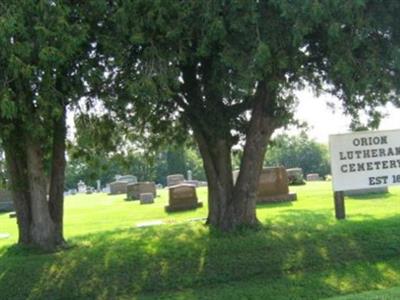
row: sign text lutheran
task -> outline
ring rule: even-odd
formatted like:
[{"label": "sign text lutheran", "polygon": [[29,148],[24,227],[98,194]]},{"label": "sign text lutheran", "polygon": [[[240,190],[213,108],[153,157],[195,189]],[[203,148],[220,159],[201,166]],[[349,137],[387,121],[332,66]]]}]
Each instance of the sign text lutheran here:
[{"label": "sign text lutheran", "polygon": [[330,135],[330,149],[333,186],[334,191],[343,191],[357,189],[386,186],[396,184],[400,184],[400,130],[390,130],[386,131],[379,131],[357,132],[348,134]]}]

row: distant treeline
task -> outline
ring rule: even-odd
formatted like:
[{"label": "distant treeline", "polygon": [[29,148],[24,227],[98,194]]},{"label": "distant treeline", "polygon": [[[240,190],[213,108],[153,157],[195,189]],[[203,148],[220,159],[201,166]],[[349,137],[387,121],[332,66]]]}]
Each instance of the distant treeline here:
[{"label": "distant treeline", "polygon": [[[117,154],[107,157],[91,157],[90,161],[80,158],[69,159],[66,171],[66,189],[76,188],[77,183],[82,180],[88,185],[96,187],[96,180],[101,180],[103,186],[107,183],[114,181],[116,174],[123,175],[129,174],[137,176],[138,180],[151,181],[165,185],[167,175],[179,173],[187,177],[187,171],[191,169],[193,179],[200,180],[206,180],[206,178],[199,152],[194,146],[177,146],[155,153],[149,154],[138,151],[127,154]],[[303,169],[304,174],[313,173],[318,173],[322,176],[330,173],[327,145],[318,143],[311,139],[304,133],[297,136],[280,135],[275,138],[267,151],[264,162],[264,166],[283,166],[287,168],[299,167]],[[241,150],[238,150],[233,153],[233,169],[239,168],[241,154]]]}]

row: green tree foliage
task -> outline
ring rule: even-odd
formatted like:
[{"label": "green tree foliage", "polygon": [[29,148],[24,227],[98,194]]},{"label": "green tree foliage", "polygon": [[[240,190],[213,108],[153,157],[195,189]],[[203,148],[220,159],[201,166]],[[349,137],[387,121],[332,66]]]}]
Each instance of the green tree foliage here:
[{"label": "green tree foliage", "polygon": [[[115,180],[115,174],[124,175],[128,174],[135,175],[141,181],[152,181],[166,185],[166,177],[171,174],[180,173],[186,176],[187,170],[191,170],[193,175],[193,179],[204,181],[205,176],[201,158],[197,151],[189,147],[182,146],[177,149],[173,148],[157,152],[150,156],[142,151],[133,151],[126,154],[119,153],[107,156],[98,155],[96,156],[92,155],[89,160],[86,156],[79,156],[70,149],[70,155],[71,157],[68,161],[66,171],[66,189],[72,189],[77,187],[77,183],[82,180],[88,185],[96,187],[96,180],[100,180],[103,186]],[[171,159],[171,157],[176,158],[180,159]]]},{"label": "green tree foliage", "polygon": [[[88,36],[88,26],[84,23],[79,11],[80,7],[73,1],[49,1],[45,0],[35,1],[28,0],[18,1],[11,0],[0,2],[0,132],[2,144],[5,150],[19,226],[19,243],[35,245],[45,249],[52,249],[64,243],[62,229],[65,153],[65,137],[66,131],[65,118],[67,105],[74,102],[87,93],[91,77],[98,72],[90,67],[89,55],[92,45]],[[49,188],[49,200],[46,199]]]},{"label": "green tree foliage", "polygon": [[330,173],[330,169],[328,155],[328,150],[326,145],[318,143],[311,139],[304,133],[297,136],[289,136],[285,134],[280,135],[275,138],[268,148],[266,156],[263,163],[268,166],[283,166],[286,168],[302,168],[304,174],[317,173],[323,176]]},{"label": "green tree foliage", "polygon": [[[127,0],[112,4],[104,21],[111,34],[99,35],[99,51],[107,57],[108,67],[113,76],[109,76],[112,92],[106,100],[107,106],[131,124],[138,125],[158,137],[173,139],[190,130],[199,147],[203,159],[209,185],[209,223],[227,231],[238,226],[256,224],[255,203],[255,192],[267,144],[274,130],[291,122],[295,103],[292,91],[306,84],[318,91],[324,90],[339,97],[345,106],[346,112],[356,116],[360,109],[366,109],[375,120],[379,119],[373,108],[378,104],[395,101],[399,91],[399,25],[400,1],[368,0],[351,1],[343,0],[328,1],[254,0],[236,1],[167,1]],[[239,177],[234,185],[232,177],[232,147],[239,142],[243,145]]]}]

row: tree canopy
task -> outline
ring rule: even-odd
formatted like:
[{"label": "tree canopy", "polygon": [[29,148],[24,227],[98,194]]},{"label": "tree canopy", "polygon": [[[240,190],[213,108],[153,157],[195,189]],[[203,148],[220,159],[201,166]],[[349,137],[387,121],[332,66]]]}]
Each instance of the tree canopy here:
[{"label": "tree canopy", "polygon": [[[126,137],[143,139],[151,145],[163,142],[182,142],[191,134],[197,144],[202,157],[209,188],[209,210],[208,223],[223,230],[256,225],[256,191],[266,149],[272,134],[276,129],[293,122],[296,102],[294,91],[306,85],[318,92],[325,91],[340,98],[347,112],[356,119],[360,109],[366,110],[375,122],[380,119],[373,107],[391,101],[398,105],[399,85],[399,25],[400,2],[389,0],[329,0],[325,1],[259,0],[206,1],[146,0],[33,1],[29,0],[17,1],[13,0],[0,3],[0,130],[13,190],[22,242],[50,248],[62,242],[62,199],[65,159],[65,107],[81,98],[89,108],[99,97],[103,101],[108,127],[114,129],[115,123],[131,129]],[[232,148],[238,145],[243,148],[238,179],[234,184],[232,174]],[[46,198],[47,176],[50,182],[49,202]]]},{"label": "tree canopy", "polygon": [[[208,222],[222,229],[230,229],[243,225],[253,225],[257,223],[255,212],[255,192],[267,144],[274,130],[292,122],[296,102],[292,91],[306,85],[318,92],[328,92],[340,98],[347,112],[355,118],[360,109],[366,109],[374,120],[379,119],[373,107],[388,101],[396,102],[399,85],[399,20],[400,4],[396,1],[291,1],[287,0],[243,1],[154,1],[137,0],[114,3],[106,20],[113,35],[99,41],[99,45],[109,62],[111,94],[105,99],[108,107],[132,124],[141,124],[144,131],[167,138],[174,138],[190,130],[198,145],[203,159],[209,185],[209,215]],[[237,183],[233,183],[232,174],[231,148],[240,142],[244,149]]]},{"label": "tree canopy", "polygon": [[318,143],[307,136],[303,131],[299,136],[289,136],[285,134],[280,135],[274,138],[267,151],[267,154],[264,160],[265,164],[271,166],[283,166],[286,168],[302,168],[304,174],[317,173],[324,176],[330,173],[330,165],[328,155],[328,149],[326,145]]}]

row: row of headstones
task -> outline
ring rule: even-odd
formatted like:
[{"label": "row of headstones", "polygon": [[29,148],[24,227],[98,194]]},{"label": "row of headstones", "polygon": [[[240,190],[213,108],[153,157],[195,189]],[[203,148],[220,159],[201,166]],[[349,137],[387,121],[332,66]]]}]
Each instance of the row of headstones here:
[{"label": "row of headstones", "polygon": [[[289,184],[304,184],[303,172],[301,168],[286,169],[282,167],[271,167],[269,168],[264,168],[261,173],[258,186],[257,199],[257,203],[277,202],[286,201],[291,201],[296,200],[297,196],[294,194],[289,193]],[[347,196],[360,196],[368,194],[388,193],[388,187],[377,187],[373,188],[361,189],[345,191],[344,194]],[[322,180],[318,174],[308,174],[307,181],[311,181]],[[235,171],[233,175],[236,182],[238,171]]]},{"label": "row of headstones", "polygon": [[[302,170],[299,168],[285,170],[283,167],[272,167],[270,168],[264,168],[261,173],[258,185],[257,200],[258,203],[270,202],[291,201],[296,200],[296,194],[289,194],[289,183],[294,178],[299,181],[303,179]],[[197,183],[188,182],[184,180],[183,175],[179,174],[167,176],[167,183],[169,186],[169,204],[166,208],[167,211],[183,210],[195,208],[202,205],[198,201],[196,190]],[[135,176],[128,175],[118,178],[119,180],[110,184],[110,194],[126,194],[128,200],[140,200],[142,204],[154,203],[154,199],[157,195],[155,182],[138,182]],[[11,193],[8,191],[0,191],[0,210],[13,210],[13,205],[11,198]],[[387,186],[379,188],[348,191],[344,194],[348,195],[359,195],[371,193],[383,193],[388,192]],[[235,182],[238,175],[238,171],[234,171],[233,175]]]},{"label": "row of headstones", "polygon": [[[195,184],[184,182],[173,182],[173,180],[177,180],[177,177],[171,177],[168,183],[171,184],[176,183],[176,184],[169,186],[169,204],[165,207],[166,211],[177,211],[197,208],[202,206],[202,203],[198,201]],[[110,194],[114,195],[119,194],[127,194],[127,200],[140,200],[140,204],[149,204],[154,203],[154,198],[157,197],[157,193],[156,184],[153,182],[134,182],[119,181],[110,183]]]},{"label": "row of headstones", "polygon": [[[291,201],[296,200],[296,194],[289,193],[289,181],[287,171],[281,167],[275,167],[273,168],[264,168],[260,176],[257,197],[257,202],[261,203],[266,202],[270,202]],[[185,181],[183,175],[179,174],[167,176],[167,184],[169,187],[169,204],[166,208],[167,211],[171,211],[191,209],[201,206],[198,200],[196,189],[197,184],[192,182]],[[153,203],[156,196],[156,186],[154,182],[137,182],[117,181],[110,184],[110,194],[126,194],[128,200],[139,200],[143,204]],[[233,173],[235,182],[238,175],[238,170]]]}]

